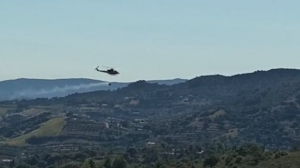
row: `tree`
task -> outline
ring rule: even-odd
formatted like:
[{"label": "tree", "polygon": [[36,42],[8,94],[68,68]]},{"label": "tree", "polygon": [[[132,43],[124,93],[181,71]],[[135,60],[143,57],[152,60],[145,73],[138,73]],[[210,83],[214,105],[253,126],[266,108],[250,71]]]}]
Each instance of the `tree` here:
[{"label": "tree", "polygon": [[230,162],[234,159],[233,158],[232,156],[227,156],[225,160],[225,164],[228,165],[230,164],[228,163],[232,163]]},{"label": "tree", "polygon": [[137,153],[138,153],[136,149],[134,148],[130,148],[127,150],[127,154],[128,152],[131,158],[132,156],[132,158],[136,157]]},{"label": "tree", "polygon": [[32,167],[27,164],[21,164],[15,167],[18,168],[30,168]]},{"label": "tree", "polygon": [[109,157],[105,160],[103,167],[104,165],[104,168],[111,168],[111,161]]},{"label": "tree", "polygon": [[34,156],[33,156],[30,161],[30,165],[37,165],[38,161],[38,159]]},{"label": "tree", "polygon": [[164,165],[162,163],[158,162],[155,164],[155,168],[160,168]]},{"label": "tree", "polygon": [[238,158],[237,156],[236,163],[239,164],[242,162],[243,159],[240,155]]},{"label": "tree", "polygon": [[60,168],[79,168],[81,167],[75,164],[68,164],[66,165],[65,165],[62,167]]},{"label": "tree", "polygon": [[62,156],[60,154],[56,154],[52,156],[50,156],[47,160],[47,162],[49,165],[56,164],[54,163],[58,162],[62,160]]},{"label": "tree", "polygon": [[127,121],[122,121],[124,122],[121,122],[122,127],[127,128],[128,128],[129,124]]},{"label": "tree", "polygon": [[81,168],[91,168],[89,162],[89,160],[87,158],[82,165]]},{"label": "tree", "polygon": [[204,165],[202,166],[207,167],[208,166],[212,168],[213,167],[216,165],[217,165],[218,161],[219,161],[217,157],[215,156],[211,156],[204,161]]},{"label": "tree", "polygon": [[89,162],[90,168],[96,168],[96,164],[95,163],[91,158]]},{"label": "tree", "polygon": [[209,124],[206,120],[203,125],[203,130],[206,130],[209,126]]},{"label": "tree", "polygon": [[36,166],[40,168],[44,168],[47,167],[47,163],[44,161],[39,161],[37,165]]},{"label": "tree", "polygon": [[95,151],[90,150],[86,150],[84,153],[90,157],[94,157],[97,156],[97,152]]},{"label": "tree", "polygon": [[113,166],[111,167],[116,168],[126,168],[127,166],[127,164],[123,157],[119,157],[121,158],[116,158],[113,163]]},{"label": "tree", "polygon": [[10,163],[9,167],[12,168],[16,167],[15,166],[15,161],[13,159]]}]

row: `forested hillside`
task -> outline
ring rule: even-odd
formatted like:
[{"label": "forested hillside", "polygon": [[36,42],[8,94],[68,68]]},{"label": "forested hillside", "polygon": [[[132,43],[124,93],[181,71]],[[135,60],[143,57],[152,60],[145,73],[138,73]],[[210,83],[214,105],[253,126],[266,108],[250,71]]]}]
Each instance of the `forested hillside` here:
[{"label": "forested hillside", "polygon": [[[99,160],[98,165],[102,165],[108,156],[113,160],[120,156],[130,166],[153,165],[160,164],[166,167],[199,167],[215,163],[217,167],[261,167],[274,164],[300,164],[292,159],[299,155],[300,139],[299,123],[300,119],[300,70],[286,69],[274,69],[267,71],[258,71],[253,73],[230,76],[215,75],[211,76],[201,76],[184,82],[171,85],[166,85],[142,81],[131,83],[125,87],[110,91],[106,90],[92,92],[72,94],[68,96],[59,98],[42,98],[30,100],[6,101],[1,102],[0,109],[1,122],[0,134],[3,145],[9,145],[4,149],[11,148],[13,152],[5,152],[1,155],[19,157],[22,150],[31,157],[40,154],[62,154],[66,150],[71,152],[70,157],[74,159],[75,153],[90,150],[98,153],[90,157]],[[86,158],[82,156],[76,163],[83,163]],[[60,161],[69,162],[66,158],[59,158]],[[50,166],[54,161],[49,162]]]}]

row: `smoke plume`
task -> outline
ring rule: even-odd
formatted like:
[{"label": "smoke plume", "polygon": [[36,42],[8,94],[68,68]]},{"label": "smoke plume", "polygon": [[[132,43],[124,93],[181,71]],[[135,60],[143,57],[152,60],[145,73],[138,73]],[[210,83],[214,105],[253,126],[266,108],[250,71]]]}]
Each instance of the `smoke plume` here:
[{"label": "smoke plume", "polygon": [[91,83],[91,84],[71,85],[72,86],[67,85],[63,87],[56,87],[49,89],[44,89],[40,90],[28,89],[23,91],[12,93],[14,94],[10,96],[10,99],[31,98],[29,99],[36,98],[46,98],[57,97],[68,96],[66,95],[78,92],[77,93],[88,92],[90,91],[103,90],[103,89],[108,87],[107,85],[109,84],[105,83]]}]

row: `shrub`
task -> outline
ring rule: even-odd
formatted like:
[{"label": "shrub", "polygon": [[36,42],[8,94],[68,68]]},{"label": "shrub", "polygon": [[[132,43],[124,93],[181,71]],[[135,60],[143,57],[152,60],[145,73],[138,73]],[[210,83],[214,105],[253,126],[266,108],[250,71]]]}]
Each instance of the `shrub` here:
[{"label": "shrub", "polygon": [[238,158],[237,156],[236,163],[239,164],[242,162],[243,159],[240,155]]}]

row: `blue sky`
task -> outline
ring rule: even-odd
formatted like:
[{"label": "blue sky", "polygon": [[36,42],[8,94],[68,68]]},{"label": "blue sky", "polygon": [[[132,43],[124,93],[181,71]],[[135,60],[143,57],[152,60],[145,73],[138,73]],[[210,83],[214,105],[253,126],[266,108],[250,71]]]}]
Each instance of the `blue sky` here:
[{"label": "blue sky", "polygon": [[[253,0],[249,1],[233,0],[158,0],[84,0],[45,1],[31,0],[2,0],[0,4],[0,80],[20,78],[44,78],[48,79],[63,78],[89,78],[112,81],[133,81],[143,79],[160,79],[183,78],[189,79],[198,76],[216,74],[230,75],[274,68],[300,68],[300,0]],[[113,77],[98,73],[93,69],[98,65],[120,68],[121,76]]]}]

